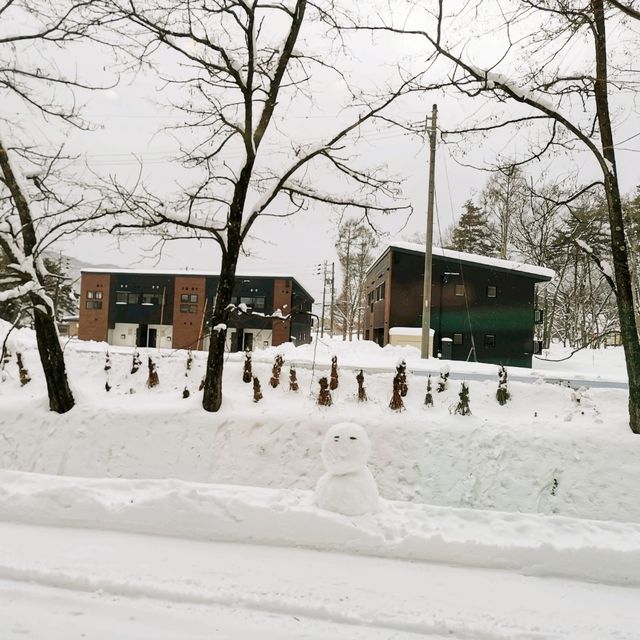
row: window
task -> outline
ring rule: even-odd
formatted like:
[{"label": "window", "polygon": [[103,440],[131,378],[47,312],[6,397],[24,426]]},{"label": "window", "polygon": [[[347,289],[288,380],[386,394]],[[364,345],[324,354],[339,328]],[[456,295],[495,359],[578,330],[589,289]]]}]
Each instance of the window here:
[{"label": "window", "polygon": [[128,293],[126,292],[116,292],[116,304],[120,305],[124,305],[127,304],[128,298]]},{"label": "window", "polygon": [[180,301],[183,303],[188,303],[189,301],[189,294],[181,294],[181,296]]},{"label": "window", "polygon": [[491,334],[485,334],[484,339],[484,347],[487,348],[494,348],[495,346],[495,335]]},{"label": "window", "polygon": [[[103,296],[103,292],[101,291],[88,291],[87,290],[86,295],[87,300],[102,300]],[[101,308],[101,305],[96,307],[90,306],[85,307],[87,308]]]},{"label": "window", "polygon": [[189,298],[189,302],[193,303],[197,303],[198,301],[198,294],[190,294]]},{"label": "window", "polygon": [[490,298],[496,298],[497,296],[497,287],[495,286],[487,286],[487,297]]},{"label": "window", "polygon": [[543,344],[542,340],[534,340],[533,343],[533,354],[541,354],[543,349]]},{"label": "window", "polygon": [[198,305],[196,304],[190,304],[186,303],[188,304],[181,304],[180,307],[180,312],[183,313],[189,313],[193,314],[197,313],[198,309]]},{"label": "window", "polygon": [[455,295],[458,296],[464,296],[465,294],[465,289],[464,285],[460,284],[456,284],[455,287]]},{"label": "window", "polygon": [[162,302],[162,296],[157,293],[142,293],[142,305],[160,305]]},{"label": "window", "polygon": [[454,333],[453,336],[453,344],[456,345],[462,345],[463,343],[463,334],[461,333]]},{"label": "window", "polygon": [[96,309],[94,310],[102,309],[102,301],[100,300],[87,300],[86,303],[86,309]]},{"label": "window", "polygon": [[87,291],[86,297],[88,298],[86,299],[93,299],[94,297],[94,291]]},{"label": "window", "polygon": [[544,321],[544,310],[542,309],[534,309],[534,323],[537,324],[542,324]]}]

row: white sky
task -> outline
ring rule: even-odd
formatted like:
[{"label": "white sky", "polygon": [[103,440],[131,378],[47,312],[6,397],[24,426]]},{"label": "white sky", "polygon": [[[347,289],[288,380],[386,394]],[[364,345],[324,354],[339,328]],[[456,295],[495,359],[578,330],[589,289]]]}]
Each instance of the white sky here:
[{"label": "white sky", "polygon": [[[153,75],[140,73],[135,76],[124,76],[115,88],[87,96],[84,116],[101,127],[97,131],[70,134],[69,148],[87,155],[87,161],[97,172],[117,174],[120,179],[132,184],[139,172],[138,159],[143,161],[143,174],[150,185],[160,193],[170,194],[179,185],[189,185],[189,175],[172,159],[178,146],[175,136],[158,130],[180,120],[158,103],[170,101],[172,95]],[[334,245],[337,235],[338,215],[326,208],[314,206],[312,211],[284,220],[265,218],[255,224],[249,246],[251,257],[241,259],[239,270],[287,271],[299,279],[318,301],[322,294],[322,278],[316,274],[318,264],[336,259]],[[496,156],[518,153],[522,140],[511,132],[510,136],[500,133],[456,147],[439,143],[436,166],[437,217],[433,240],[439,245],[439,237],[461,212],[463,203],[482,188],[489,174],[457,163],[453,156],[466,163],[475,164],[494,161]],[[408,221],[402,215],[379,223],[390,239],[402,239],[424,231],[428,166],[428,149],[422,140],[409,137],[401,129],[375,133],[360,141],[357,148],[361,158],[387,164],[390,173],[402,176],[404,193],[415,212]],[[111,263],[121,267],[145,267],[215,269],[219,266],[219,250],[215,242],[177,241],[166,244],[160,256],[151,243],[138,238],[118,241],[111,237],[83,236],[57,248],[83,261],[94,263]],[[358,79],[389,73],[390,65],[397,59],[418,65],[426,48],[409,38],[394,38],[373,44],[370,38],[359,38],[352,67]],[[483,97],[475,100],[455,94],[438,92],[406,98],[397,113],[408,120],[422,121],[434,102],[439,105],[439,122],[444,129],[462,126],[479,111],[493,108]],[[320,97],[315,109],[305,110],[304,105],[292,108],[287,116],[287,127],[298,140],[310,141],[323,137],[336,126],[340,113],[330,85]],[[574,155],[556,160],[554,170],[562,175],[578,171],[579,179],[587,181],[597,175],[594,161],[588,155]],[[620,140],[638,133],[637,114],[632,100],[615,103],[616,134]],[[621,151],[618,156],[619,172],[623,191],[631,191],[640,180],[635,151]],[[72,62],[81,72],[94,70],[104,75],[100,67],[110,64],[109,60],[90,56],[82,60],[76,57]],[[50,124],[31,118],[28,125],[43,139],[54,141],[60,137]],[[485,49],[476,46],[480,58],[491,55],[492,47],[485,42]],[[639,138],[623,145],[637,151]],[[532,175],[544,167],[531,166]]]}]

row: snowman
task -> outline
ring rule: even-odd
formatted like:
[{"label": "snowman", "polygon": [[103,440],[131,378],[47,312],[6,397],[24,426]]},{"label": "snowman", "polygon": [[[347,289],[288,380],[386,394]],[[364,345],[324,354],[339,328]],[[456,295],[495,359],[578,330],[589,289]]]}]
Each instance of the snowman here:
[{"label": "snowman", "polygon": [[327,432],[322,444],[322,458],[327,471],[318,481],[315,492],[315,503],[321,508],[350,516],[355,516],[378,511],[379,507],[379,496],[375,479],[366,465],[370,452],[370,442],[366,431],[358,424],[345,422],[333,425]]}]

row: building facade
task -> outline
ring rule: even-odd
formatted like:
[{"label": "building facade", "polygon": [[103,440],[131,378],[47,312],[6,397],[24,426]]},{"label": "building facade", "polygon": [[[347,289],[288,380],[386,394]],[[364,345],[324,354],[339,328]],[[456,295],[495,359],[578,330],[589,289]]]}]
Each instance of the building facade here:
[{"label": "building facade", "polygon": [[[118,346],[208,350],[212,314],[219,276],[213,273],[192,271],[180,272],[84,269],[81,274],[81,289],[79,339],[102,341]],[[311,313],[313,298],[292,276],[237,275],[232,301],[240,310],[231,313],[227,334],[227,347],[228,351],[249,350],[265,346],[276,346],[288,341],[298,344],[309,343],[311,339]],[[270,316],[278,309],[282,318]]]},{"label": "building facade", "polygon": [[[434,332],[434,354],[446,359],[475,361],[508,365],[530,367],[533,355],[541,348],[535,337],[536,324],[542,323],[542,312],[535,308],[535,284],[550,281],[555,273],[545,268],[433,247],[432,265],[431,328]],[[422,323],[424,263],[424,248],[415,243],[391,243],[367,273],[367,305],[365,321],[365,337],[383,346],[389,343],[389,330],[395,327],[418,328]]]}]

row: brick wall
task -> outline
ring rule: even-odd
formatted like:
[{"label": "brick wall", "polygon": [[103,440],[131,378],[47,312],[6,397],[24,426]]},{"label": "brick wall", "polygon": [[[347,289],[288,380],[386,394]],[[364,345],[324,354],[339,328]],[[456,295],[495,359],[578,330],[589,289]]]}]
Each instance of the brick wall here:
[{"label": "brick wall", "polygon": [[[202,339],[206,330],[203,326],[203,320],[205,312],[206,288],[205,278],[200,276],[176,276],[174,285],[173,324],[173,335],[172,344],[175,349],[202,349]],[[182,296],[189,296],[189,301],[184,301]],[[211,309],[207,308],[207,315],[211,314]]]},{"label": "brick wall", "polygon": [[[78,337],[83,340],[107,341],[108,331],[110,274],[83,273],[81,277],[81,297],[80,304]],[[102,308],[87,308],[87,305],[95,307],[99,301]]]},{"label": "brick wall", "polygon": [[[284,317],[291,313],[292,287],[292,281],[289,279],[275,279],[274,282],[273,310],[280,309]],[[277,346],[290,340],[290,332],[291,320],[284,321],[276,319],[272,319],[272,345]]]}]

